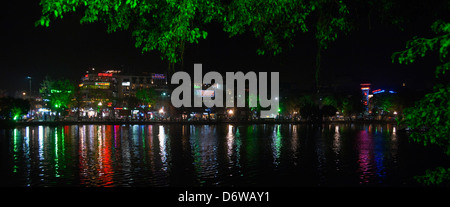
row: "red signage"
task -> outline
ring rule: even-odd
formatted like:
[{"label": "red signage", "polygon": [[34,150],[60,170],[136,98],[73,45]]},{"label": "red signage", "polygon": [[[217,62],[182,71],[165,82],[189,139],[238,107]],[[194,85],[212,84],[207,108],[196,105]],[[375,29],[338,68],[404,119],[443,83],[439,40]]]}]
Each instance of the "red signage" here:
[{"label": "red signage", "polygon": [[380,89],[376,89],[378,90],[374,90],[373,93],[380,92],[382,90]]},{"label": "red signage", "polygon": [[98,73],[98,76],[108,77],[112,77],[113,74],[111,73]]}]

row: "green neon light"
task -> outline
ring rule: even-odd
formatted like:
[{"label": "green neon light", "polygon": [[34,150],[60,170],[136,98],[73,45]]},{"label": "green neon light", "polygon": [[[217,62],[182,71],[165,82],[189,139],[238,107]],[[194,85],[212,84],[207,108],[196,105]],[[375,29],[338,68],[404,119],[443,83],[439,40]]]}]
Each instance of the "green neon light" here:
[{"label": "green neon light", "polygon": [[[51,88],[50,93],[63,93],[63,91],[61,90],[52,89]],[[69,94],[73,92],[70,90],[66,91],[65,92],[65,93],[69,93]]]}]

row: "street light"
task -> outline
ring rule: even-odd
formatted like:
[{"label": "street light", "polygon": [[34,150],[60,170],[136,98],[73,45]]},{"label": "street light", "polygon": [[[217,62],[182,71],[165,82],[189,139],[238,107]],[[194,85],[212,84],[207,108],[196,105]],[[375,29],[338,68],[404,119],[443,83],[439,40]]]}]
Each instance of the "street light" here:
[{"label": "street light", "polygon": [[32,88],[30,87],[32,87],[31,83],[32,77],[31,76],[27,76],[27,78],[29,81],[29,94],[31,97],[31,92]]}]

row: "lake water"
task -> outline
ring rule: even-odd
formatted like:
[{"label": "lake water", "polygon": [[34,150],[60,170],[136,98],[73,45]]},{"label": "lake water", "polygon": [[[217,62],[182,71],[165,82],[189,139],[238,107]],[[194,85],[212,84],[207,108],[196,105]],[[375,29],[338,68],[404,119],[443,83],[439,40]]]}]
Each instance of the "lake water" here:
[{"label": "lake water", "polygon": [[1,169],[0,176],[1,186],[362,186],[409,186],[420,185],[412,178],[438,166],[448,166],[450,160],[439,149],[409,142],[407,134],[398,130],[394,124],[329,124],[319,125],[297,124],[268,124],[240,125],[233,124],[199,125],[153,124],[155,125],[86,125],[17,127],[13,129],[0,129]]}]

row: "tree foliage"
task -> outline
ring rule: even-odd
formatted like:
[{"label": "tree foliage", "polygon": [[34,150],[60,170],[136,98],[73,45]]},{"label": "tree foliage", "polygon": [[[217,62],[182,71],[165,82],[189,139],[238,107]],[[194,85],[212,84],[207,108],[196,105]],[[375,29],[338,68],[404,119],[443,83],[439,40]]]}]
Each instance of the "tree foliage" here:
[{"label": "tree foliage", "polygon": [[136,93],[136,97],[142,104],[149,105],[153,106],[156,102],[157,98],[157,95],[154,89],[152,88],[149,88],[145,89],[139,89]]},{"label": "tree foliage", "polygon": [[180,61],[180,55],[184,50],[185,44],[190,43],[197,43],[201,39],[206,39],[207,33],[204,28],[204,24],[211,22],[213,18],[222,13],[222,8],[219,0],[164,0],[160,1],[134,0],[113,0],[109,1],[97,0],[41,0],[42,12],[43,16],[35,24],[49,27],[50,20],[62,18],[68,13],[80,11],[85,15],[81,18],[80,23],[91,23],[100,21],[106,23],[108,27],[107,32],[111,33],[120,30],[130,30],[136,41],[135,46],[142,49],[142,52],[157,50],[161,52],[161,57],[168,60],[173,63]]},{"label": "tree foliage", "polygon": [[364,109],[363,105],[361,101],[362,100],[361,96],[351,95],[353,96],[345,97],[342,101],[342,112],[344,116],[346,116],[350,117],[354,115],[358,115],[364,111]]},{"label": "tree foliage", "polygon": [[26,115],[29,109],[30,109],[30,105],[29,101],[22,99],[18,99],[7,97],[5,98],[0,98],[0,118],[3,119],[8,119],[17,120],[20,116],[25,115]]},{"label": "tree foliage", "polygon": [[446,183],[450,180],[450,168],[444,169],[446,168],[440,167],[435,168],[437,169],[431,170],[427,170],[424,176],[415,176],[415,179],[419,182],[426,185],[438,185]]},{"label": "tree foliage", "polygon": [[[431,93],[427,94],[420,100],[416,102],[414,107],[411,107],[404,110],[404,118],[401,123],[406,124],[412,131],[410,135],[411,139],[424,145],[433,144],[441,147],[446,154],[450,156],[450,83],[436,85]],[[450,61],[448,54],[450,43],[450,23],[439,20],[433,23],[431,27],[436,36],[429,38],[415,37],[411,40],[407,42],[405,51],[396,52],[392,56],[393,61],[397,60],[401,63],[413,63],[418,57],[422,57],[431,51],[437,51],[439,55],[439,59],[442,64],[435,69],[436,78],[443,78],[448,70]],[[417,178],[426,184],[437,184],[442,182],[442,179],[450,179],[449,171],[442,168],[440,170],[428,171],[426,175]]]},{"label": "tree foliage", "polygon": [[304,32],[308,31],[306,20],[310,13],[315,10],[315,5],[308,1],[300,0],[299,1],[279,0],[258,1],[252,0],[236,0],[225,6],[225,15],[220,19],[224,26],[224,29],[231,37],[249,31],[254,34],[255,37],[261,40],[262,46],[257,51],[258,54],[265,54],[268,52],[275,54],[282,52],[284,46],[288,45],[289,47],[293,46],[292,40],[298,30]]},{"label": "tree foliage", "polygon": [[442,64],[437,67],[435,71],[436,78],[440,75],[444,75],[450,67],[450,57],[448,56],[448,52],[450,45],[450,23],[442,20],[438,20],[433,23],[431,27],[432,31],[437,35],[430,38],[418,37],[416,36],[414,37],[406,43],[406,50],[395,52],[392,56],[392,61],[398,60],[399,63],[406,63],[404,64],[412,63],[419,57],[424,57],[428,53],[432,51],[438,51],[439,59]]},{"label": "tree foliage", "polygon": [[[422,99],[415,103],[415,106],[404,110],[405,116],[403,122],[405,124],[413,130],[411,137],[414,141],[420,142],[425,145],[430,144],[436,144],[444,148],[445,152],[450,156],[450,84],[439,84],[434,87],[433,92],[425,95]],[[406,64],[414,62],[419,57],[423,57],[429,52],[434,50],[438,51],[440,62],[444,64],[439,66],[435,69],[436,78],[444,76],[450,61],[448,54],[450,43],[450,23],[439,20],[433,23],[431,27],[432,30],[437,36],[429,38],[423,38],[415,37],[411,40],[407,42],[405,50],[393,54],[392,59]]]},{"label": "tree foliage", "polygon": [[187,43],[193,44],[207,37],[206,25],[215,21],[223,24],[223,30],[232,36],[251,31],[255,37],[262,40],[262,47],[258,48],[258,54],[264,54],[270,51],[274,54],[279,54],[285,47],[293,47],[293,39],[297,31],[308,32],[307,18],[315,11],[319,11],[320,13],[313,24],[308,26],[316,25],[315,36],[325,49],[328,43],[336,40],[338,32],[348,30],[346,16],[349,12],[345,3],[341,0],[337,1],[331,0],[269,0],[265,1],[247,0],[222,1],[218,0],[166,0],[158,1],[136,0],[113,0],[109,1],[97,0],[41,0],[42,16],[35,24],[49,27],[51,21],[62,18],[69,13],[80,12],[84,14],[79,23],[103,22],[107,24],[107,32],[111,33],[120,30],[130,30],[136,41],[135,46],[139,48],[144,52],[155,50],[161,52],[161,57],[173,63],[180,62]]},{"label": "tree foliage", "polygon": [[393,114],[395,112],[399,112],[403,111],[404,104],[404,100],[398,94],[384,93],[380,93],[382,94],[377,94],[372,97],[371,100],[371,105],[373,106],[372,110],[372,114],[379,115],[380,115],[384,118],[385,116],[389,114]]},{"label": "tree foliage", "polygon": [[64,109],[68,108],[68,107],[74,96],[75,86],[67,79],[57,80],[53,80],[47,77],[43,82],[41,85],[40,92],[43,98],[44,99],[48,99],[49,101],[50,108],[58,111]]},{"label": "tree foliage", "polygon": [[412,131],[410,136],[412,140],[423,144],[426,146],[429,144],[434,144],[443,148],[446,154],[450,155],[450,85],[445,86],[439,85],[434,88],[434,92],[424,95],[426,96],[414,104],[416,106],[405,109],[404,112],[405,116],[403,121]]}]

